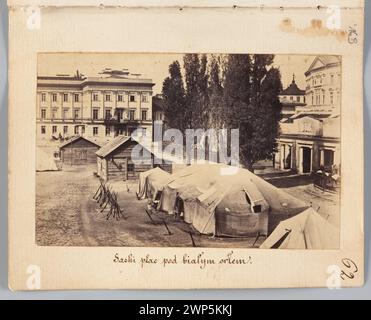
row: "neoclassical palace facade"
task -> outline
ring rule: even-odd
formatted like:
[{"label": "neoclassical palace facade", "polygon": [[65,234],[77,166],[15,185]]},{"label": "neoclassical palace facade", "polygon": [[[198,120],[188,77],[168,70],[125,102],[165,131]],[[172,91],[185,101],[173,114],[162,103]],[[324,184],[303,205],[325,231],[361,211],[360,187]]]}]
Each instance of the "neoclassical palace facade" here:
[{"label": "neoclassical palace facade", "polygon": [[115,70],[104,70],[99,77],[85,77],[78,72],[73,76],[66,75],[46,76],[39,76],[37,83],[37,138],[42,140],[79,135],[98,138],[113,137],[121,134],[130,135],[136,128],[142,128],[147,135],[152,136],[152,91],[154,84],[151,79],[145,79],[136,74],[131,74],[126,70],[119,71]]},{"label": "neoclassical palace facade", "polygon": [[304,174],[313,172],[323,167],[330,172],[335,168],[340,169],[340,140],[341,84],[342,80],[341,65],[341,58],[337,56],[317,56],[305,74],[306,78],[306,90],[299,89],[293,81],[290,87],[283,91],[280,97],[284,112],[281,124],[281,132],[278,142],[278,152],[275,157],[275,165],[278,170],[292,170]]}]

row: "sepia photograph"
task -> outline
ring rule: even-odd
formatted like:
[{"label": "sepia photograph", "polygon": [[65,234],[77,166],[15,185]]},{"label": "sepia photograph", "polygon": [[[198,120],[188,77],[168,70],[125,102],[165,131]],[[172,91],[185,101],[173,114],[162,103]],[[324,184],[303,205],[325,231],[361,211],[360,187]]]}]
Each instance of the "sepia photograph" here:
[{"label": "sepia photograph", "polygon": [[94,247],[178,247],[312,250],[337,250],[340,245],[341,139],[342,57],[335,55],[302,55],[187,53],[39,53],[37,61],[36,142],[36,173],[35,242],[39,246]]},{"label": "sepia photograph", "polygon": [[[1,118],[8,119],[8,222],[8,277],[11,290],[155,290],[157,299],[163,290],[173,299],[172,290],[260,289],[261,297],[269,288],[355,288],[365,284],[365,228],[368,224],[364,206],[365,171],[363,87],[364,11],[364,0],[323,1],[319,7],[308,0],[293,1],[241,0],[231,4],[214,0],[164,3],[135,0],[121,5],[115,0],[41,0],[9,0],[9,115]],[[149,305],[142,312],[148,315],[152,310]]]}]

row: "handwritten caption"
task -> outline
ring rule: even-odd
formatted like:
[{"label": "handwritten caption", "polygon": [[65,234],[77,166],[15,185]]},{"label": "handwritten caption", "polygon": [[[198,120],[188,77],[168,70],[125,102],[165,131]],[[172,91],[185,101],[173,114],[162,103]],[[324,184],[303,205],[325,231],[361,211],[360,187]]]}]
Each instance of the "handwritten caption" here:
[{"label": "handwritten caption", "polygon": [[198,267],[202,270],[209,266],[224,265],[251,265],[253,261],[251,256],[244,257],[240,257],[236,256],[234,252],[230,250],[226,255],[219,258],[213,258],[209,257],[203,252],[194,255],[188,254],[180,254],[182,255],[174,254],[169,256],[163,257],[159,257],[148,254],[141,256],[137,256],[131,253],[125,256],[120,256],[119,253],[114,254],[113,263],[126,264],[134,264],[138,265],[142,268],[152,265],[159,265],[165,268],[174,265],[183,265],[194,266]]}]

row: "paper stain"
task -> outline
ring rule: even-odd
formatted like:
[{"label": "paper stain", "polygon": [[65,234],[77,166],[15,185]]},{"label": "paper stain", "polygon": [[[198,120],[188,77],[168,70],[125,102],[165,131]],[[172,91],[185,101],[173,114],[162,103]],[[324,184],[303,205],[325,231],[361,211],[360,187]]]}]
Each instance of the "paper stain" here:
[{"label": "paper stain", "polygon": [[330,29],[325,26],[323,20],[315,19],[311,20],[310,26],[303,28],[299,28],[295,27],[295,26],[290,18],[285,18],[281,23],[279,27],[282,32],[291,33],[296,33],[308,37],[335,37],[338,41],[343,42],[347,40],[347,31],[339,29]]}]

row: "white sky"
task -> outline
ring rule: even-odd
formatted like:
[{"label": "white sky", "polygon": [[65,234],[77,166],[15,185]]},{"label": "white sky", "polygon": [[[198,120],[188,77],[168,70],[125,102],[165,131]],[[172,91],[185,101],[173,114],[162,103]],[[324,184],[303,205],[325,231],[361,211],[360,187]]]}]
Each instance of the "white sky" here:
[{"label": "white sky", "polygon": [[[161,93],[163,80],[168,76],[168,67],[173,61],[178,60],[183,66],[183,54],[121,54],[75,53],[54,53],[52,54],[40,54],[38,66],[38,75],[49,76],[60,74],[67,74],[74,75],[77,69],[86,76],[99,76],[99,72],[106,68],[117,69],[128,69],[132,73],[140,73],[143,77],[152,79],[155,84],[154,89],[154,94]],[[283,85],[285,89],[292,81],[292,74],[295,73],[297,85],[302,89],[305,89],[305,79],[304,72],[308,69],[315,56],[291,55],[277,55],[275,58],[274,66],[279,68],[281,72]]]}]

